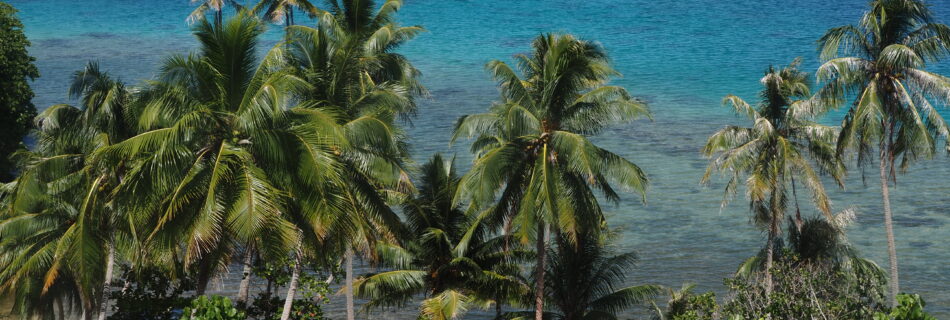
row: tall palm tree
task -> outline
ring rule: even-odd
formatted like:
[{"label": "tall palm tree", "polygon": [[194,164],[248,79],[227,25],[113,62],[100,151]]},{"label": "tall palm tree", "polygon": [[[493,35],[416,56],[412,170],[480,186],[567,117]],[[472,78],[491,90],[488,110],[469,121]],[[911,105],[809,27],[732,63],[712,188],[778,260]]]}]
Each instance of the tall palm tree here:
[{"label": "tall palm tree", "polygon": [[216,26],[220,26],[223,22],[223,11],[224,7],[229,6],[233,7],[236,11],[240,11],[244,8],[241,4],[234,0],[191,0],[191,4],[201,3],[197,8],[190,13],[186,20],[190,23],[194,23],[201,20],[204,20],[208,11],[213,12],[213,21]]},{"label": "tall palm tree", "polygon": [[818,79],[826,84],[820,95],[840,106],[846,97],[854,97],[844,121],[838,143],[838,153],[842,154],[849,150],[856,151],[859,166],[867,165],[874,159],[873,150],[877,146],[885,229],[887,237],[890,271],[890,303],[894,306],[899,288],[898,265],[888,186],[889,181],[896,183],[896,166],[899,158],[902,171],[914,160],[931,156],[935,151],[937,137],[946,135],[948,131],[945,121],[931,103],[950,103],[950,78],[924,70],[927,63],[934,63],[950,53],[950,27],[934,22],[934,16],[923,1],[915,0],[875,0],[857,25],[846,25],[828,30],[818,43],[824,63],[817,72]]},{"label": "tall palm tree", "polygon": [[275,48],[259,61],[256,55],[258,38],[265,28],[258,18],[243,12],[219,26],[203,21],[194,29],[201,46],[196,54],[172,56],[165,61],[158,76],[142,93],[143,109],[137,124],[144,132],[103,151],[102,158],[119,157],[138,159],[137,166],[123,184],[122,192],[138,196],[130,210],[150,230],[141,238],[151,255],[164,257],[194,267],[198,295],[203,293],[209,280],[226,267],[239,246],[252,246],[263,255],[284,255],[293,250],[300,239],[298,228],[308,232],[315,228],[296,217],[324,208],[327,181],[341,181],[341,166],[332,158],[333,147],[341,143],[339,128],[320,111],[292,108],[290,93],[295,87],[307,87],[306,83],[283,69],[281,48]]},{"label": "tall palm tree", "polygon": [[466,213],[461,206],[452,202],[459,180],[452,161],[447,161],[437,154],[422,166],[418,194],[405,202],[403,212],[410,235],[404,247],[380,244],[378,250],[384,266],[393,269],[359,278],[354,287],[356,296],[370,300],[366,307],[402,306],[421,294],[427,298],[436,298],[449,291],[455,292],[446,297],[465,297],[466,304],[478,301],[499,305],[519,298],[529,291],[519,278],[520,270],[519,263],[529,258],[528,253],[521,250],[505,250],[505,236],[491,237],[492,231],[475,216]]},{"label": "tall palm tree", "polygon": [[[401,0],[388,0],[377,9],[374,1],[343,0],[327,2],[331,10],[319,12],[317,28],[294,26],[288,28],[287,60],[299,76],[311,85],[295,93],[311,109],[332,113],[350,147],[336,150],[335,156],[345,166],[347,175],[343,184],[335,185],[334,190],[343,195],[336,206],[342,211],[322,219],[324,241],[329,251],[344,252],[347,266],[352,266],[354,249],[370,256],[374,255],[373,246],[381,240],[394,244],[400,224],[397,216],[388,205],[412,189],[403,164],[407,156],[404,134],[395,121],[405,119],[415,111],[415,98],[426,93],[418,81],[419,73],[405,57],[394,51],[416,36],[423,28],[416,26],[399,26],[395,20],[395,14],[401,6]],[[347,267],[347,312],[349,320],[354,318],[352,290],[352,267]]]},{"label": "tall palm tree", "polygon": [[650,300],[663,291],[659,285],[645,285],[621,287],[638,259],[634,251],[612,256],[608,244],[608,236],[584,234],[574,244],[563,237],[558,238],[558,250],[552,250],[547,263],[545,292],[548,300],[558,312],[550,312],[548,319],[571,320],[598,319],[618,319],[617,313]]},{"label": "tall palm tree", "polygon": [[488,113],[464,116],[458,120],[453,140],[461,136],[476,137],[471,149],[477,154],[472,169],[463,178],[455,198],[470,197],[475,205],[491,204],[502,187],[494,215],[485,222],[497,227],[508,221],[505,229],[514,231],[517,239],[526,244],[533,238],[536,244],[537,254],[535,301],[535,317],[540,320],[543,312],[545,245],[545,231],[552,225],[555,232],[564,234],[573,242],[580,233],[599,229],[604,221],[603,213],[594,194],[593,188],[600,189],[609,201],[618,201],[619,195],[610,182],[638,193],[645,199],[647,177],[639,167],[620,156],[594,145],[586,136],[598,133],[611,124],[650,115],[646,105],[630,96],[623,87],[605,85],[611,77],[619,74],[609,66],[606,53],[597,43],[578,39],[570,35],[544,34],[534,40],[531,55],[516,55],[520,75],[502,61],[488,62],[487,69],[500,85],[503,100],[490,108]]},{"label": "tall palm tree", "polygon": [[16,308],[24,315],[51,315],[56,306],[61,317],[68,313],[63,304],[70,304],[70,310],[80,310],[84,319],[105,319],[107,296],[112,277],[117,245],[127,250],[132,239],[128,228],[121,223],[123,218],[113,191],[120,182],[128,167],[124,162],[95,162],[92,157],[98,151],[125,139],[134,132],[129,107],[133,96],[124,85],[100,70],[97,63],[90,63],[85,69],[75,73],[69,93],[71,97],[80,99],[80,106],[54,105],[37,117],[37,143],[34,150],[20,154],[24,165],[18,178],[2,188],[0,220],[0,290],[15,296]]},{"label": "tall palm tree", "polygon": [[288,27],[295,24],[294,15],[294,10],[301,10],[313,18],[322,11],[307,0],[262,0],[253,7],[252,11],[258,14],[262,14],[268,20],[274,23],[280,23],[282,20],[287,28]]},{"label": "tall palm tree", "polygon": [[[745,116],[753,123],[752,127],[728,126],[711,135],[702,151],[708,157],[716,156],[710,163],[702,180],[706,184],[714,171],[720,171],[729,176],[723,200],[724,207],[734,195],[743,176],[754,221],[767,232],[765,280],[766,292],[770,292],[772,283],[771,271],[775,243],[789,203],[789,190],[795,203],[796,223],[801,221],[797,197],[796,180],[811,190],[812,201],[817,209],[827,216],[831,217],[831,203],[827,196],[819,175],[821,171],[828,172],[840,186],[844,173],[843,166],[835,154],[836,129],[813,122],[814,110],[821,110],[816,100],[810,100],[810,92],[807,74],[796,69],[801,60],[796,59],[792,64],[780,70],[770,67],[760,82],[764,87],[760,94],[760,101],[755,108],[737,96],[729,95],[723,99],[723,104],[732,107],[737,115]],[[812,161],[818,166],[817,170],[813,166]]]}]

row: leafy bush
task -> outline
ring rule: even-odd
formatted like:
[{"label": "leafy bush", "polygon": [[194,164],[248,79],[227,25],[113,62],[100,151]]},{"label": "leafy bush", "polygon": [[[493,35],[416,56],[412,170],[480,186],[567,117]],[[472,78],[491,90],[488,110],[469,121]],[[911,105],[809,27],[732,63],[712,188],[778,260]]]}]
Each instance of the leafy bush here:
[{"label": "leafy bush", "polygon": [[[285,297],[277,295],[278,289],[289,284],[291,276],[292,261],[286,258],[256,266],[254,270],[255,275],[267,281],[267,289],[256,297],[246,309],[248,318],[266,320],[279,319],[282,312]],[[319,279],[312,272],[301,272],[298,277],[297,298],[292,305],[291,320],[316,320],[325,319],[321,305],[328,302],[328,296],[330,292],[329,284]]]},{"label": "leafy bush", "polygon": [[245,314],[234,306],[229,298],[221,296],[212,296],[210,299],[205,296],[200,296],[191,302],[190,306],[185,308],[182,315],[181,320],[242,320],[246,319]]},{"label": "leafy bush", "polygon": [[669,307],[670,310],[668,318],[672,320],[713,320],[719,307],[715,298],[715,293],[710,292],[699,295],[695,295],[688,293],[681,298],[671,301]]},{"label": "leafy bush", "polygon": [[23,32],[23,25],[16,16],[17,9],[6,3],[0,1],[0,49],[0,104],[0,182],[7,182],[12,178],[11,173],[15,166],[8,157],[17,150],[23,148],[22,140],[33,126],[33,120],[37,113],[31,99],[35,96],[30,86],[30,81],[35,80],[39,75],[38,69],[34,64],[35,58],[29,55],[28,48],[31,44]]},{"label": "leafy bush", "polygon": [[183,292],[193,289],[193,282],[186,278],[182,278],[175,280],[171,279],[165,272],[152,268],[148,268],[134,272],[127,267],[123,267],[122,274],[113,284],[113,290],[110,295],[110,300],[114,302],[112,309],[113,313],[107,318],[111,320],[170,320],[178,318],[174,311],[179,311],[188,305],[189,300],[182,297]]},{"label": "leafy bush", "polygon": [[770,318],[779,319],[870,319],[874,313],[883,310],[883,292],[884,280],[880,274],[863,268],[848,268],[824,265],[820,263],[801,263],[797,255],[787,253],[777,261],[772,270],[773,282],[773,291],[767,296],[764,284],[755,276],[726,279],[725,283],[732,293],[732,298],[723,307],[723,313],[746,319]]},{"label": "leafy bush", "polygon": [[897,299],[899,304],[888,313],[879,312],[874,315],[874,320],[936,320],[936,318],[922,311],[926,304],[924,300],[917,294],[898,294]]},{"label": "leafy bush", "polygon": [[[325,319],[321,305],[309,300],[297,299],[294,303],[291,310],[290,319],[295,320],[323,320]],[[282,307],[280,311],[282,311]]]}]

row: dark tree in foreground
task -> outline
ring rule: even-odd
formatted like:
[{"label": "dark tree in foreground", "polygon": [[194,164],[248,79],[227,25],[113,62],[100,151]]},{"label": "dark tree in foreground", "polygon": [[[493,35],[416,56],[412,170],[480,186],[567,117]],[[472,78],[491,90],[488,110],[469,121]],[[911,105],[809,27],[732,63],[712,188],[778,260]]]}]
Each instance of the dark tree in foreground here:
[{"label": "dark tree in foreground", "polygon": [[0,181],[9,181],[12,177],[11,173],[13,166],[9,157],[13,152],[22,147],[22,140],[32,127],[32,121],[36,114],[35,108],[31,101],[34,96],[27,79],[32,80],[40,75],[33,62],[36,59],[28,55],[27,48],[30,44],[23,32],[23,25],[15,16],[17,10],[8,4],[0,1],[0,89],[0,145]]}]

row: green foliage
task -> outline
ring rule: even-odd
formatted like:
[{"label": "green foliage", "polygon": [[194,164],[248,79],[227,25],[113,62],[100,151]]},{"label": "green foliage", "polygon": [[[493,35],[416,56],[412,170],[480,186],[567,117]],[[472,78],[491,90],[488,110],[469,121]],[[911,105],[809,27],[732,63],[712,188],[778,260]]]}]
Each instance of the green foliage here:
[{"label": "green foliage", "polygon": [[801,184],[811,191],[811,199],[817,209],[826,216],[831,217],[831,202],[826,193],[819,172],[829,173],[839,185],[843,185],[844,165],[835,154],[834,144],[837,134],[835,128],[819,124],[815,120],[823,111],[810,100],[809,75],[797,69],[802,59],[797,59],[781,70],[770,67],[760,81],[764,88],[759,92],[760,100],[754,107],[737,96],[730,95],[723,98],[723,105],[731,107],[737,115],[745,117],[752,123],[749,127],[727,126],[710,136],[702,151],[705,156],[713,157],[702,179],[702,183],[707,183],[714,172],[720,172],[728,178],[725,188],[722,206],[726,205],[736,194],[744,181],[753,223],[768,233],[767,239],[770,249],[781,230],[780,225],[784,219],[788,204],[795,203],[796,215],[800,215],[796,187]]},{"label": "green foliage", "polygon": [[33,127],[33,120],[36,115],[36,109],[30,100],[35,96],[28,82],[40,76],[38,70],[33,63],[35,59],[28,54],[27,47],[31,45],[23,32],[23,26],[16,16],[17,9],[4,2],[0,2],[0,89],[0,145],[0,182],[8,182],[12,177],[12,173],[15,168],[10,156],[15,150],[23,148],[22,140]]},{"label": "green foliage", "polygon": [[229,298],[221,296],[213,296],[209,298],[205,296],[200,296],[192,300],[189,306],[183,309],[181,320],[242,320],[246,319],[245,314],[234,306]]},{"label": "green foliage", "polygon": [[[935,106],[950,104],[950,78],[927,70],[927,64],[934,64],[950,55],[950,26],[936,22],[928,4],[920,0],[877,0],[870,3],[870,8],[861,18],[859,23],[829,29],[818,42],[822,63],[815,75],[825,86],[815,95],[829,107],[849,106],[842,122],[836,150],[839,157],[857,155],[857,166],[862,167],[872,164],[876,158],[879,167],[890,268],[889,297],[892,305],[897,303],[896,296],[900,291],[899,286],[897,250],[893,232],[888,186],[891,181],[895,183],[898,170],[905,171],[912,162],[932,157],[937,150],[938,141],[950,133],[950,128]],[[950,140],[945,140],[945,146],[950,148]]]},{"label": "green foliage", "polygon": [[[250,304],[244,308],[249,318],[267,320],[280,318],[285,298],[277,295],[279,288],[286,286],[290,281],[294,260],[284,257],[255,266],[253,272],[255,276],[264,279],[267,283],[267,289],[259,294]],[[328,283],[318,278],[314,272],[300,272],[298,278],[297,297],[294,301],[290,319],[309,320],[323,319],[322,305],[328,303],[331,292]]]},{"label": "green foliage", "polygon": [[19,152],[22,162],[17,179],[0,188],[0,268],[0,291],[14,297],[14,308],[22,315],[41,316],[51,314],[55,307],[62,305],[92,314],[100,303],[110,246],[121,252],[140,244],[133,241],[127,224],[115,225],[121,216],[117,201],[119,197],[114,191],[128,167],[120,161],[94,161],[96,153],[118,141],[124,140],[132,131],[127,120],[131,96],[123,84],[100,71],[97,64],[91,63],[74,74],[70,88],[70,95],[81,103],[78,107],[64,104],[51,106],[37,117],[36,144],[34,150]]},{"label": "green foliage", "polygon": [[417,320],[448,320],[461,319],[472,303],[472,299],[454,290],[446,290],[431,298],[425,300],[421,303],[420,310],[420,314]]},{"label": "green foliage", "polygon": [[397,306],[404,305],[420,294],[429,299],[429,309],[445,304],[450,310],[461,304],[489,303],[504,304],[515,303],[529,291],[520,274],[523,269],[519,266],[530,257],[530,252],[516,248],[505,249],[505,237],[497,235],[479,220],[484,216],[469,215],[462,210],[462,206],[452,201],[459,182],[453,161],[436,154],[420,168],[421,175],[418,179],[419,192],[404,201],[405,229],[410,230],[403,247],[381,244],[377,244],[380,261],[392,270],[366,275],[354,283],[354,291],[357,296],[369,299],[366,308]]},{"label": "green foliage", "polygon": [[874,320],[936,320],[936,318],[926,313],[923,309],[927,303],[917,294],[905,294],[907,293],[897,295],[898,305],[890,310],[888,313],[882,312],[875,313]]},{"label": "green foliage", "polygon": [[620,201],[617,187],[645,196],[648,180],[645,173],[633,163],[616,154],[595,145],[587,136],[599,133],[611,125],[651,116],[646,104],[630,95],[623,87],[606,85],[617,73],[610,65],[605,50],[596,42],[579,39],[570,34],[542,34],[533,41],[531,53],[516,56],[518,71],[501,61],[488,62],[486,68],[501,88],[501,102],[491,106],[487,113],[462,116],[457,122],[453,139],[462,137],[475,138],[471,148],[476,157],[471,169],[463,178],[455,198],[471,198],[474,205],[488,205],[498,198],[493,214],[485,221],[496,227],[509,219],[516,239],[523,243],[539,238],[537,230],[545,225],[555,226],[573,241],[579,233],[596,231],[605,219],[594,193],[599,189],[609,201]]},{"label": "green foliage", "polygon": [[[731,298],[723,307],[723,313],[740,317],[746,319],[768,317],[775,319],[805,319],[816,318],[839,319],[867,319],[884,307],[883,287],[885,283],[879,270],[869,273],[862,270],[852,271],[819,263],[803,263],[797,255],[787,252],[782,258],[777,260],[771,272],[774,280],[772,293],[767,294],[764,285],[754,277],[738,276],[724,281],[730,290]],[[868,283],[873,283],[873,290],[869,290]]]},{"label": "green foliage", "polygon": [[[295,320],[323,320],[328,319],[324,315],[321,305],[310,300],[306,299],[298,299],[294,301],[290,315],[290,319]],[[277,313],[280,314],[283,308],[280,308]],[[273,319],[275,320],[279,320],[279,316]]]},{"label": "green foliage", "polygon": [[664,313],[657,308],[658,315],[654,319],[669,320],[712,320],[717,319],[719,307],[716,301],[715,293],[709,292],[699,295],[695,295],[692,291],[693,285],[685,285],[680,291],[674,291],[670,290],[670,299],[667,305],[667,309]]},{"label": "green foliage", "polygon": [[585,234],[573,244],[563,236],[559,237],[557,250],[551,250],[546,263],[545,287],[545,296],[550,306],[549,311],[563,320],[600,319],[616,319],[617,314],[634,306],[642,304],[661,293],[661,287],[654,285],[623,286],[639,258],[634,252],[615,254],[610,247],[609,238],[602,235]]},{"label": "green foliage", "polygon": [[123,267],[122,276],[113,282],[113,290],[109,298],[113,301],[113,311],[108,320],[174,320],[175,311],[188,305],[189,300],[181,296],[186,290],[193,290],[193,283],[188,279],[172,279],[168,276],[168,272],[155,268],[146,268],[142,270],[132,270],[127,267]]}]

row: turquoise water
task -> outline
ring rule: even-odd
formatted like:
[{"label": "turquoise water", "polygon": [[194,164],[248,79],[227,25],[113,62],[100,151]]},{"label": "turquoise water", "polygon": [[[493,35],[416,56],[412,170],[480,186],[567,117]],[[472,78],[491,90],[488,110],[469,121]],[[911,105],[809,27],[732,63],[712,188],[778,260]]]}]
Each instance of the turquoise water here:
[{"label": "turquoise water", "polygon": [[[650,102],[656,119],[639,121],[602,133],[596,141],[641,165],[653,179],[646,207],[629,195],[619,206],[611,207],[610,225],[623,231],[622,248],[639,250],[643,263],[629,275],[634,283],[653,283],[676,287],[685,282],[698,283],[698,290],[722,290],[722,280],[765,242],[762,234],[750,226],[746,207],[740,199],[720,212],[721,184],[698,185],[707,161],[698,154],[706,136],[725,124],[740,121],[718,104],[722,96],[733,93],[754,101],[761,73],[771,64],[784,65],[799,55],[805,59],[803,70],[814,70],[818,63],[814,42],[828,28],[856,21],[866,5],[866,0],[735,1],[703,0],[669,1],[637,0],[616,1],[530,0],[407,0],[400,17],[404,24],[421,24],[429,30],[402,50],[424,73],[423,80],[433,94],[423,104],[410,132],[416,160],[424,159],[434,152],[457,152],[462,163],[470,160],[465,143],[450,147],[447,140],[457,116],[484,111],[498,93],[482,67],[490,59],[505,59],[527,50],[530,40],[541,32],[564,31],[603,43],[623,77],[615,82]],[[36,104],[40,108],[65,101],[68,77],[90,58],[131,84],[149,78],[164,55],[194,48],[184,17],[194,8],[186,1],[16,0],[11,3],[20,10],[42,77],[35,82]],[[950,318],[950,199],[950,163],[943,154],[935,160],[919,163],[899,179],[899,186],[892,193],[903,290],[921,293],[938,318]],[[886,252],[878,191],[872,170],[868,186],[862,185],[860,171],[853,170],[846,189],[831,192],[836,209],[858,206],[858,221],[849,231],[850,241],[866,256],[886,265]],[[943,23],[950,23],[950,1],[932,1],[935,14]],[[950,62],[930,67],[950,76]],[[840,122],[840,112],[828,116],[828,123]],[[275,27],[267,36],[274,41],[281,34]],[[393,316],[409,317],[408,311]]]}]

